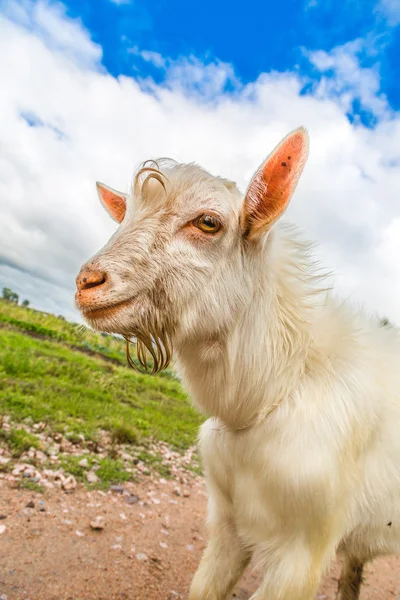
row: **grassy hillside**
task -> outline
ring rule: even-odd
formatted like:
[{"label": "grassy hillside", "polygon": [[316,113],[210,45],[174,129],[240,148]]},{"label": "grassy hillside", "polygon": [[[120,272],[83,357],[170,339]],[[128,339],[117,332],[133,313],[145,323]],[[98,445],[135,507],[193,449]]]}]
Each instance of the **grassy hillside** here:
[{"label": "grassy hillside", "polygon": [[[42,424],[51,435],[60,434],[73,442],[84,440],[86,445],[98,443],[106,431],[114,444],[140,445],[142,458],[147,456],[143,449],[152,440],[161,441],[182,452],[194,444],[201,418],[191,406],[179,383],[170,371],[158,376],[139,375],[126,366],[124,341],[109,336],[87,331],[60,318],[0,300],[0,415],[9,415],[12,425],[11,431],[2,433],[0,443],[14,448],[14,454],[40,444],[33,430],[26,431],[26,425]],[[148,460],[154,462],[152,455],[147,455]]]}]

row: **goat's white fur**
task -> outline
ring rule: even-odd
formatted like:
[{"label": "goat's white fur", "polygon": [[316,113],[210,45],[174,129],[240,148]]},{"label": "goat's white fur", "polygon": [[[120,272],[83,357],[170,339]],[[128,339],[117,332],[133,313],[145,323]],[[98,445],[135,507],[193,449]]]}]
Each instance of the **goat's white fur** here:
[{"label": "goat's white fur", "polygon": [[[243,252],[238,222],[243,200],[235,187],[192,166],[177,166],[165,170],[168,183],[175,191],[174,206],[183,223],[195,210],[214,207],[224,216],[226,233],[219,245],[198,246],[175,232],[162,249],[171,279],[173,266],[182,277],[176,290],[170,282],[171,305],[180,314],[173,338],[177,367],[195,405],[211,418],[201,427],[200,444],[209,494],[210,540],[191,588],[189,600],[225,600],[254,553],[265,570],[265,577],[253,600],[313,600],[327,563],[338,549],[347,561],[365,562],[380,554],[400,552],[400,338],[398,332],[336,300],[324,288],[324,281],[312,260],[309,246],[300,240],[293,229],[279,223]],[[90,263],[112,272],[117,300],[140,289],[141,271],[128,283],[121,278],[122,266],[126,271],[129,251],[135,258],[137,274],[140,254],[148,251],[159,231],[156,216],[165,192],[156,182],[151,214],[135,197],[116,236]],[[93,322],[99,329],[127,332],[132,314],[125,308],[108,322]],[[152,267],[161,278],[159,266],[147,264],[148,288],[152,286]],[[117,242],[123,261],[113,250]]]}]

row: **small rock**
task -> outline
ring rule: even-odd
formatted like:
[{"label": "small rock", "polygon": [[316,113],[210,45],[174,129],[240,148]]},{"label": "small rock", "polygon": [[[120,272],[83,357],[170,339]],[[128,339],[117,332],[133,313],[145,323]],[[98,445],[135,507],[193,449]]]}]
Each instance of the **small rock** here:
[{"label": "small rock", "polygon": [[8,599],[7,595],[3,594],[0,596],[0,600],[8,600]]},{"label": "small rock", "polygon": [[127,515],[126,517],[125,513],[120,513],[120,518],[123,520],[127,520]]},{"label": "small rock", "polygon": [[5,515],[1,514],[0,517],[0,521],[3,520],[4,520],[8,517]]},{"label": "small rock", "polygon": [[130,495],[126,497],[126,503],[130,505],[135,504],[136,504],[139,500],[138,496],[134,495]]},{"label": "small rock", "polygon": [[80,467],[87,468],[89,467],[89,463],[87,458],[83,458],[78,464]]},{"label": "small rock", "polygon": [[172,493],[177,496],[181,496],[181,492],[179,488],[177,487],[178,488],[174,488]]},{"label": "small rock", "polygon": [[186,490],[183,492],[183,496],[187,498],[190,497],[190,492]]},{"label": "small rock", "polygon": [[187,545],[187,550],[192,551],[194,550],[194,546],[192,545]]},{"label": "small rock", "polygon": [[18,476],[22,474],[26,469],[30,468],[30,466],[26,464],[16,464],[12,472],[13,477],[14,476]]},{"label": "small rock", "polygon": [[9,463],[11,459],[0,455],[0,465],[5,465]]},{"label": "small rock", "polygon": [[137,560],[142,561],[144,561],[148,559],[148,556],[146,554],[142,553],[140,553],[136,554],[136,556]]},{"label": "small rock", "polygon": [[159,542],[160,547],[164,549],[167,549],[168,548],[168,544],[164,542]]},{"label": "small rock", "polygon": [[46,462],[48,457],[47,456],[45,453],[40,450],[36,450],[35,454],[35,458],[40,462],[42,463]]},{"label": "small rock", "polygon": [[75,531],[75,532],[78,537],[83,537],[84,535],[84,533],[78,530]]},{"label": "small rock", "polygon": [[74,476],[72,475],[70,475],[62,481],[62,488],[66,491],[72,491],[76,488],[77,484],[77,483]]},{"label": "small rock", "polygon": [[26,508],[35,508],[35,504],[32,500],[28,502],[26,506]]},{"label": "small rock", "polygon": [[98,516],[90,522],[90,527],[95,530],[103,530],[105,527],[105,521],[104,517],[100,516]]},{"label": "small rock", "polygon": [[110,486],[110,490],[113,492],[120,493],[122,494],[124,491],[124,487],[121,485],[117,485],[113,484]]},{"label": "small rock", "polygon": [[122,452],[120,455],[120,456],[123,460],[130,461],[132,460],[132,456],[130,454]]},{"label": "small rock", "polygon": [[99,478],[94,471],[88,471],[90,472],[86,473],[86,478],[88,482],[94,484],[98,482],[99,482]]},{"label": "small rock", "polygon": [[4,533],[6,530],[6,526],[2,524],[0,524],[0,535]]}]

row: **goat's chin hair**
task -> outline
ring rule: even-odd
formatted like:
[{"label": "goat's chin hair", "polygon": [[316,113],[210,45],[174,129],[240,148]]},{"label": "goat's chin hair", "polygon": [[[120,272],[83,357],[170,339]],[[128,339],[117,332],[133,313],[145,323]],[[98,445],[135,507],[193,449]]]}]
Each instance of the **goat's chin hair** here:
[{"label": "goat's chin hair", "polygon": [[[169,365],[172,359],[173,352],[172,339],[172,330],[163,326],[155,327],[153,323],[153,327],[136,326],[131,328],[130,333],[124,333],[124,337],[126,341],[126,354],[128,363],[135,371],[154,375],[166,369]],[[137,362],[131,357],[131,344],[136,344],[136,350]]]}]

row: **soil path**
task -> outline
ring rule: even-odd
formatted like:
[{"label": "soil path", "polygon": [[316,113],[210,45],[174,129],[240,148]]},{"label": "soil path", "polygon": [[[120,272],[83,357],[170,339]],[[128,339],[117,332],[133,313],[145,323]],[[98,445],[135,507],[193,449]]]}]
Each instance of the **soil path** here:
[{"label": "soil path", "polygon": [[[82,487],[69,494],[58,490],[49,490],[43,495],[24,490],[11,489],[5,481],[0,481],[0,600],[165,600],[186,599],[189,585],[205,544],[206,530],[204,525],[206,498],[202,480],[196,480],[178,490],[176,482],[150,478],[140,484],[127,484],[124,491],[103,492],[86,490]],[[361,600],[400,600],[400,558],[379,559],[368,568]],[[256,588],[261,573],[249,569],[235,591],[234,599],[247,600]],[[333,600],[337,583],[338,565],[333,565],[318,594],[318,600]],[[104,517],[104,530],[93,530],[89,523],[97,517]]]}]

